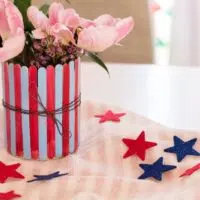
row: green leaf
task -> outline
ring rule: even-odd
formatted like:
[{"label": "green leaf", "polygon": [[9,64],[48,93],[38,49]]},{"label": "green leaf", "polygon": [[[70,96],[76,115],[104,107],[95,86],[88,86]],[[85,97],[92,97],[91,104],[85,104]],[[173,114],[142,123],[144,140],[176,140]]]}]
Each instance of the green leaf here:
[{"label": "green leaf", "polygon": [[27,15],[27,11],[28,9],[31,5],[32,1],[30,0],[14,0],[14,4],[17,6],[23,17],[24,24],[25,28],[25,31],[31,31],[33,28],[32,24],[29,22]]},{"label": "green leaf", "polygon": [[105,70],[106,70],[107,74],[108,72],[109,77],[110,75],[109,71],[107,67],[104,63],[96,54],[89,52],[87,54],[89,58],[90,56],[90,59],[98,64]]},{"label": "green leaf", "polygon": [[48,12],[50,5],[46,3],[43,5],[42,6],[40,9],[46,16],[48,14]]}]

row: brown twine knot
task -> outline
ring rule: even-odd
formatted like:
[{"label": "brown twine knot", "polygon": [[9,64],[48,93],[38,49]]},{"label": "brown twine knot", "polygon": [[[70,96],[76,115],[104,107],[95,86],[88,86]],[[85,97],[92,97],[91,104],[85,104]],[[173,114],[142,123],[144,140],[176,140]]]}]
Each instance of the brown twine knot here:
[{"label": "brown twine knot", "polygon": [[[77,108],[81,105],[81,94],[77,95],[79,96],[75,98],[74,101],[70,102],[70,103],[63,106],[57,109],[49,111],[44,105],[39,94],[37,94],[37,100],[39,104],[42,108],[43,109],[42,111],[38,111],[22,109],[21,107],[13,106],[9,104],[3,100],[2,101],[3,105],[6,109],[11,110],[15,112],[17,112],[28,115],[32,115],[37,114],[38,116],[47,117],[51,117],[51,118],[55,124],[58,131],[60,135],[64,135],[63,134],[59,126],[61,126],[63,131],[65,132],[69,132],[71,138],[72,134],[70,130],[65,131],[63,125],[56,117],[56,115],[61,114],[65,112],[69,112],[76,109]],[[34,96],[33,98],[35,98]]]}]

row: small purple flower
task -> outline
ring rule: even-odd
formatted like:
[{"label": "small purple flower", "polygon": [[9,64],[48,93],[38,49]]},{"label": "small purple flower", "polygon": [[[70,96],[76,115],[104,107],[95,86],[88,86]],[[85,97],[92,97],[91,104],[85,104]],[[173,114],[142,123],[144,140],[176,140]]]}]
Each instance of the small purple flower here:
[{"label": "small purple flower", "polygon": [[49,63],[45,60],[43,60],[42,62],[41,60],[41,65],[44,66],[45,66]]},{"label": "small purple flower", "polygon": [[67,47],[67,50],[68,54],[76,54],[77,50],[77,47],[73,46],[75,45],[71,45]]},{"label": "small purple flower", "polygon": [[43,47],[47,47],[48,43],[47,39],[46,38],[41,40],[41,44]]},{"label": "small purple flower", "polygon": [[35,65],[39,67],[43,66],[46,67],[49,65],[59,63],[63,64],[67,63],[71,60],[75,60],[75,59],[83,54],[83,50],[74,45],[75,44],[69,43],[67,46],[62,44],[61,42],[54,40],[56,39],[52,36],[50,36],[46,38],[39,41],[38,40],[34,40],[33,42],[34,54],[34,58],[35,60],[31,62]]},{"label": "small purple flower", "polygon": [[33,48],[38,51],[42,50],[42,47],[39,42],[35,41],[33,43]]},{"label": "small purple flower", "polygon": [[68,56],[63,56],[61,59],[62,64],[67,63],[69,59]]},{"label": "small purple flower", "polygon": [[71,55],[69,56],[70,60],[74,60],[75,58],[75,56],[73,55]]},{"label": "small purple flower", "polygon": [[39,55],[38,60],[40,61],[45,60],[45,56],[41,55]]},{"label": "small purple flower", "polygon": [[45,51],[47,55],[48,55],[53,58],[54,57],[56,56],[56,47],[54,46],[49,47],[46,51]]},{"label": "small purple flower", "polygon": [[66,54],[66,53],[62,47],[61,46],[57,46],[56,49],[56,53],[61,56]]}]

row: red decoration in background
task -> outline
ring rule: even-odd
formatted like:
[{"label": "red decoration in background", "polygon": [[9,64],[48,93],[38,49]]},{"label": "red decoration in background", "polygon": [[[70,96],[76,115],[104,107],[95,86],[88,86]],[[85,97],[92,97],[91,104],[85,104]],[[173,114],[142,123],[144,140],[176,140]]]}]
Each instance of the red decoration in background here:
[{"label": "red decoration in background", "polygon": [[20,167],[20,164],[19,163],[11,165],[6,165],[2,162],[0,162],[0,183],[5,183],[6,180],[10,177],[15,178],[24,179],[24,176],[15,170]]},{"label": "red decoration in background", "polygon": [[152,2],[150,5],[150,10],[153,14],[154,13],[160,10],[161,8],[161,6],[156,2]]},{"label": "red decoration in background", "polygon": [[179,176],[181,177],[186,176],[190,176],[191,175],[197,171],[200,170],[200,163],[191,168],[187,169],[184,173]]},{"label": "red decoration in background", "polygon": [[16,193],[14,191],[10,191],[6,193],[0,193],[0,200],[10,200],[14,198],[18,198],[22,196],[18,194],[14,194]]},{"label": "red decoration in background", "polygon": [[146,150],[153,147],[157,145],[157,143],[146,141],[145,140],[145,132],[143,131],[138,137],[136,140],[132,139],[123,138],[122,140],[125,145],[129,148],[126,153],[125,153],[123,157],[124,159],[131,156],[136,155],[142,160],[144,161],[145,160]]},{"label": "red decoration in background", "polygon": [[127,114],[125,113],[114,113],[110,110],[108,110],[105,114],[99,115],[95,115],[96,118],[100,118],[99,123],[103,123],[109,121],[116,122],[120,122],[120,117],[124,116],[125,115]]}]

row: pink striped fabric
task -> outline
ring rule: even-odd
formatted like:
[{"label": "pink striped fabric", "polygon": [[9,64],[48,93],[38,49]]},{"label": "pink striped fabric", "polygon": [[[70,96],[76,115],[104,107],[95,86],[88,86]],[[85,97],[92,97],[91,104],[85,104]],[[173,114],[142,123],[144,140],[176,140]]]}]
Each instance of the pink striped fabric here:
[{"label": "pink striped fabric", "polygon": [[[22,157],[26,159],[33,159],[46,160],[65,156],[76,151],[78,146],[79,134],[79,108],[73,109],[69,112],[64,112],[61,114],[56,114],[56,117],[62,125],[57,126],[51,116],[42,117],[35,114],[26,115],[19,112],[15,112],[5,108],[5,122],[6,142],[7,150],[15,156]],[[39,71],[34,65],[28,68],[23,66],[10,64],[5,63],[3,67],[3,84],[5,93],[4,98],[4,102],[15,107],[33,111],[40,111],[44,109],[38,99],[38,93],[42,100],[42,103],[48,111],[52,111],[72,102],[78,97],[80,92],[79,85],[79,61],[77,60],[65,65],[50,66]],[[63,133],[59,133],[58,128]]]}]

